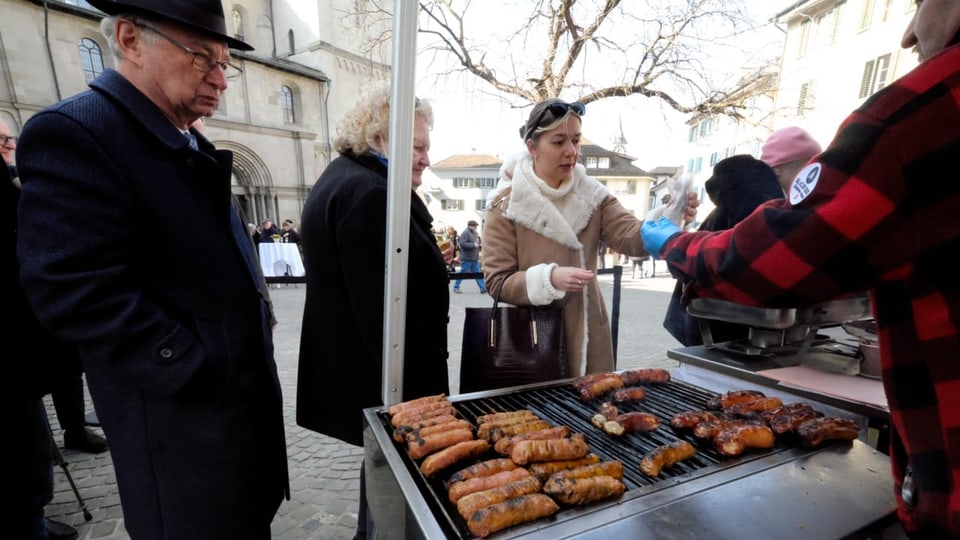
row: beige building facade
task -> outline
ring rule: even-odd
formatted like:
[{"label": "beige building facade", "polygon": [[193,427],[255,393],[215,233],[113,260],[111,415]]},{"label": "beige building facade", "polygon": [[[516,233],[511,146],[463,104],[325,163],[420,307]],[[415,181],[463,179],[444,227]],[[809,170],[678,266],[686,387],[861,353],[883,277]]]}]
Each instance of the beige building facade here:
[{"label": "beige building facade", "polygon": [[[248,222],[298,220],[310,187],[334,156],[331,143],[336,123],[369,81],[389,78],[389,49],[364,46],[367,35],[378,35],[379,28],[369,25],[358,31],[358,21],[343,15],[353,9],[351,0],[319,0],[312,2],[225,0],[223,4],[229,33],[256,47],[252,52],[231,51],[243,74],[229,85],[217,114],[206,120],[206,136],[220,148],[232,150],[235,155],[233,189]],[[0,115],[17,133],[33,114],[55,102],[85,90],[89,81],[116,64],[98,27],[103,14],[82,0],[0,0]]]}]

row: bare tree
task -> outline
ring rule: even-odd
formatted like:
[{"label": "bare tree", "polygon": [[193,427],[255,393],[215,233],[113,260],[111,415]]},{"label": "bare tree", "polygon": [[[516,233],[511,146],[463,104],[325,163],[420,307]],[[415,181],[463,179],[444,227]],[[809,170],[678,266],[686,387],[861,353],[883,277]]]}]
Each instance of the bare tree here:
[{"label": "bare tree", "polygon": [[[730,65],[717,65],[720,52],[734,52],[754,68],[780,53],[776,45],[749,51],[744,37],[754,34],[759,24],[746,10],[744,0],[534,0],[527,2],[505,0],[421,0],[419,23],[421,60],[427,58],[439,78],[465,74],[479,78],[495,93],[526,104],[561,96],[587,103],[609,98],[636,95],[652,98],[681,113],[736,115],[752,94],[742,92],[742,73]],[[390,15],[384,0],[355,0],[355,9],[366,17]]]}]

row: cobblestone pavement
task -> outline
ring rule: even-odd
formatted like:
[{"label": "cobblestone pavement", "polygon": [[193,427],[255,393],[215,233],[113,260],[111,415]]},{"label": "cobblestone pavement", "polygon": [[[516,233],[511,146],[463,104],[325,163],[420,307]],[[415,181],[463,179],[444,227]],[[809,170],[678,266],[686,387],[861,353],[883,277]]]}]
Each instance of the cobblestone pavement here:
[{"label": "cobblestone pavement", "polygon": [[[272,524],[273,537],[281,540],[352,539],[356,523],[359,477],[358,469],[363,450],[301,428],[295,424],[296,379],[301,317],[305,285],[289,285],[270,290],[280,324],[275,333],[276,356],[283,392],[292,500],[283,502]],[[78,529],[81,539],[127,540],[110,452],[97,455],[65,451],[64,456],[70,474],[92,516],[92,521],[85,521],[66,475],[60,467],[55,468],[55,496],[47,511],[47,517],[70,524]],[[626,270],[622,290],[618,368],[651,367],[675,367],[677,362],[666,358],[666,350],[680,346],[661,326],[674,281],[670,276],[662,273],[652,278],[633,279]],[[465,308],[471,306],[488,306],[493,303],[489,296],[481,295],[473,282],[464,282],[462,295],[452,294],[449,331],[451,393],[456,394],[459,377],[460,342]],[[612,276],[604,275],[600,279],[609,310],[612,296]],[[62,436],[48,395],[47,406],[57,443],[62,444]]]}]

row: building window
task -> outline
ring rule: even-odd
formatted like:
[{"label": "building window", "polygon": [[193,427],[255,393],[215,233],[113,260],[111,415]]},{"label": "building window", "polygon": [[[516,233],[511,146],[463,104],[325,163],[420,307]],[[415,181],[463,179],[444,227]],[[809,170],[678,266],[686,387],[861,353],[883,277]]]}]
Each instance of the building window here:
[{"label": "building window", "polygon": [[290,29],[287,36],[288,38],[289,54],[294,54],[296,49],[295,48],[295,40],[294,33],[292,29]]},{"label": "building window", "polygon": [[890,67],[891,55],[889,53],[874,59],[867,61],[864,66],[858,97],[862,99],[867,97],[878,91],[888,85],[890,81]]},{"label": "building window", "polygon": [[637,181],[635,180],[628,180],[627,182],[626,193],[631,195],[635,195],[637,192]]},{"label": "building window", "polygon": [[802,22],[800,28],[800,36],[797,53],[797,57],[802,57],[806,54],[810,31],[810,21],[807,19]]},{"label": "building window", "polygon": [[483,189],[493,189],[496,184],[497,178],[493,177],[486,177],[482,178],[476,178],[476,187]]},{"label": "building window", "polygon": [[699,173],[702,171],[702,156],[698,156],[695,161],[694,171],[692,172]]},{"label": "building window", "polygon": [[688,160],[687,168],[687,172],[692,173],[694,172],[694,167],[695,163],[694,159],[689,159],[691,160]]},{"label": "building window", "polygon": [[441,210],[464,211],[464,200],[454,200],[449,199],[441,201]]},{"label": "building window", "polygon": [[293,92],[289,86],[282,86],[280,90],[280,98],[283,115],[283,122],[286,124],[294,124],[296,120],[294,105]]},{"label": "building window", "polygon": [[818,36],[821,45],[831,45],[837,42],[839,33],[841,9],[846,1],[840,1],[835,4],[833,8],[828,11],[818,19]]},{"label": "building window", "polygon": [[232,19],[234,27],[234,37],[237,39],[242,41],[244,37],[243,26],[243,21],[242,16],[239,10],[234,9],[232,12]]},{"label": "building window", "polygon": [[716,164],[719,160],[719,152],[713,152],[710,157],[710,163],[709,163],[711,167],[715,166]]},{"label": "building window", "polygon": [[87,38],[82,38],[78,44],[78,48],[81,64],[86,82],[90,83],[102,73],[104,68],[100,46],[94,40]]},{"label": "building window", "polygon": [[688,138],[688,142],[693,142],[696,138],[696,126],[691,126],[689,129]]},{"label": "building window", "polygon": [[475,210],[478,211],[482,211],[486,210],[486,199],[480,199],[475,201]]},{"label": "building window", "polygon": [[874,0],[864,0],[859,27],[859,31],[864,31],[870,28],[873,12],[874,4]]},{"label": "building window", "polygon": [[889,19],[893,5],[895,0],[884,0],[882,15],[882,19],[881,17],[882,22],[887,22]]}]

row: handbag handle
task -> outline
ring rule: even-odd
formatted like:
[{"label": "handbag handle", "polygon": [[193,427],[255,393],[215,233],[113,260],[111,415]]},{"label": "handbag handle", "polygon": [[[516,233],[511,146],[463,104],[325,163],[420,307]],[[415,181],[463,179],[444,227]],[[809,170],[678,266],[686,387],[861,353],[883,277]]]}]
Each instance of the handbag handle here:
[{"label": "handbag handle", "polygon": [[[496,347],[497,325],[497,316],[500,299],[505,280],[501,281],[494,298],[494,302],[489,325],[489,341],[488,345],[491,349]],[[532,308],[527,310],[530,317],[531,339],[531,343],[532,347],[539,347],[537,325]]]}]

